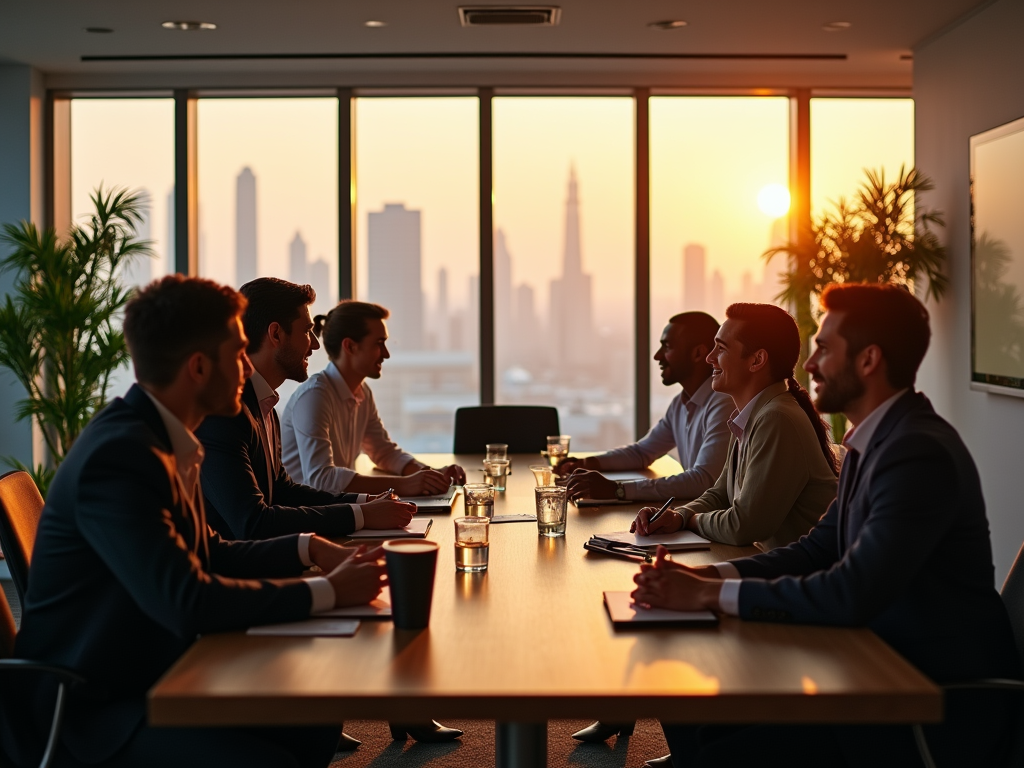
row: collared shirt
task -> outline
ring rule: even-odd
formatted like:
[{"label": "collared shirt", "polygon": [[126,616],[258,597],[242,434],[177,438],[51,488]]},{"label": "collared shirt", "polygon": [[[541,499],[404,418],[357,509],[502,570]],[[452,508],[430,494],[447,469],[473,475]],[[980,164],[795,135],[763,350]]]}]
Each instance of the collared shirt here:
[{"label": "collared shirt", "polygon": [[734,409],[731,414],[728,420],[728,427],[730,431],[737,439],[737,459],[741,456],[744,444],[744,436],[747,424],[753,412],[755,404],[768,387],[767,387],[755,395],[741,410]]},{"label": "collared shirt", "polygon": [[413,456],[403,451],[389,436],[381,421],[370,387],[363,381],[354,393],[332,362],[322,371],[314,374],[295,391],[285,408],[281,423],[282,457],[286,469],[294,480],[328,492],[341,493],[356,475],[354,465],[360,453],[364,451],[376,465],[390,474],[400,475]]},{"label": "collared shirt", "polygon": [[[878,406],[858,425],[847,434],[842,443],[849,449],[864,455],[870,446],[872,437],[886,414],[900,397],[904,395],[910,388],[904,388]],[[716,563],[715,565],[720,577],[725,579],[719,598],[720,605],[724,613],[734,616],[739,616],[739,596],[742,578],[737,568],[730,562]]]},{"label": "collared shirt", "polygon": [[659,499],[673,497],[683,500],[697,498],[715,483],[724,466],[727,454],[729,436],[726,419],[734,404],[729,396],[713,390],[709,376],[690,397],[683,391],[672,400],[663,418],[638,442],[598,455],[602,468],[609,471],[644,468],[673,449],[677,449],[684,472],[672,477],[626,481],[621,482],[627,499]]},{"label": "collared shirt", "polygon": [[[156,408],[170,439],[179,478],[193,500],[202,495],[196,493],[199,489],[201,466],[205,453],[202,444],[188,428],[165,406],[151,393],[143,387],[144,391]],[[304,580],[310,588],[313,600],[311,610],[313,614],[333,609],[336,597],[333,587],[326,578],[318,577]],[[309,546],[313,533],[299,534],[298,545],[298,552],[301,563],[308,567],[314,565],[309,555]]]},{"label": "collared shirt", "polygon": [[274,426],[272,412],[280,399],[279,394],[271,388],[263,376],[257,370],[253,370],[251,379],[260,408],[267,436],[272,440],[274,433]]}]

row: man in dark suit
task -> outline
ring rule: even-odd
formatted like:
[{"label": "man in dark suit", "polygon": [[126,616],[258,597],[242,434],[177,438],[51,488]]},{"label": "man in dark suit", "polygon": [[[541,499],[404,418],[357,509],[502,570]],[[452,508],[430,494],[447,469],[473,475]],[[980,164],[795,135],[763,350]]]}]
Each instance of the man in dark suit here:
[{"label": "man in dark suit", "polygon": [[[633,597],[641,603],[686,610],[709,608],[749,620],[869,627],[932,680],[944,684],[983,678],[1021,678],[1021,671],[1006,610],[995,588],[990,539],[979,477],[971,456],[953,427],[936,414],[926,397],[912,388],[930,337],[927,311],[911,294],[895,286],[863,285],[832,286],[821,298],[825,313],[816,340],[816,350],[804,366],[814,379],[816,407],[823,412],[843,412],[854,426],[844,442],[848,449],[835,501],[813,531],[787,547],[718,565],[690,568],[670,563],[661,552],[656,566],[642,568]],[[761,766],[920,766],[909,726],[757,726],[734,728],[665,725],[673,766],[722,765],[754,761]],[[1000,765],[1017,713],[1017,703],[1005,693],[947,693],[944,724],[924,728],[939,766]]]},{"label": "man in dark suit", "polygon": [[295,532],[313,532],[327,536],[345,535],[362,528],[391,529],[409,524],[416,506],[383,497],[369,499],[365,494],[333,494],[293,482],[282,463],[279,419],[274,407],[279,399],[276,390],[286,379],[301,381],[307,379],[307,360],[318,345],[308,307],[316,299],[312,286],[302,286],[274,278],[260,278],[244,285],[240,291],[249,300],[243,320],[248,341],[247,352],[255,370],[244,386],[242,411],[232,416],[210,416],[196,432],[206,452],[203,470],[203,486],[211,526],[224,536],[242,538],[267,538]]},{"label": "man in dark suit", "polygon": [[[208,530],[199,481],[202,449],[192,432],[208,414],[237,414],[248,365],[240,316],[246,300],[229,287],[174,275],[146,287],[126,307],[124,331],[139,383],[97,415],[82,433],[60,467],[50,489],[35,542],[22,623],[16,642],[16,655],[73,669],[87,680],[69,693],[57,765],[161,768],[165,766],[328,766],[336,750],[341,728],[151,728],[146,725],[146,692],[199,635],[309,617],[310,613],[374,600],[384,583],[379,549],[354,555],[320,537],[292,535],[259,542],[229,541]],[[28,700],[28,726],[4,736],[16,765],[37,763],[57,688],[51,681],[25,682],[18,701]],[[327,578],[300,579],[303,569],[316,563]]]}]

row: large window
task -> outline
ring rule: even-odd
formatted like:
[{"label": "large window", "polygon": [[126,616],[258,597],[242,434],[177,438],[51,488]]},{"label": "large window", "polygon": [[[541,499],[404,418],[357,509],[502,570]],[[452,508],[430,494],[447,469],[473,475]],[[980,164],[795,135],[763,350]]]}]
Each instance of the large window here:
[{"label": "large window", "polygon": [[385,362],[381,379],[370,382],[383,422],[393,438],[409,451],[451,451],[454,411],[461,406],[479,403],[479,100],[474,97],[431,98],[364,98],[356,100],[356,213],[358,298],[381,304],[390,310],[389,327],[391,359]]},{"label": "large window", "polygon": [[[670,316],[685,311],[706,311],[721,323],[726,306],[734,302],[773,302],[780,289],[778,275],[786,266],[782,257],[766,263],[761,254],[788,239],[786,190],[789,184],[789,99],[778,97],[659,97],[650,99],[651,215],[651,354],[658,349],[660,335]],[[657,366],[652,363],[651,423],[659,419],[679,389],[663,387]]]},{"label": "large window", "polygon": [[[151,241],[154,257],[135,259],[122,273],[123,282],[132,286],[143,285],[174,270],[173,224],[174,158],[174,103],[172,99],[74,99],[71,103],[71,210],[75,221],[80,223],[95,210],[91,198],[101,185],[105,191],[122,188],[141,192],[145,201],[142,224],[138,228],[138,238]],[[130,368],[120,368],[112,377],[108,397],[123,396],[135,378]]]},{"label": "large window", "polygon": [[[338,101],[333,98],[272,98],[250,99],[199,99],[197,119],[199,227],[199,274],[236,287],[259,276],[273,276],[313,286],[318,296],[313,312],[327,312],[337,300],[338,228]],[[321,348],[309,361],[310,372],[322,369],[329,361]],[[288,381],[280,389],[282,410],[297,384]]]},{"label": "large window", "polygon": [[572,436],[574,449],[595,450],[627,442],[633,437],[634,281],[634,104],[629,97],[506,97],[493,100],[495,261],[494,265],[496,398],[499,403],[549,404],[558,406],[562,431]]}]

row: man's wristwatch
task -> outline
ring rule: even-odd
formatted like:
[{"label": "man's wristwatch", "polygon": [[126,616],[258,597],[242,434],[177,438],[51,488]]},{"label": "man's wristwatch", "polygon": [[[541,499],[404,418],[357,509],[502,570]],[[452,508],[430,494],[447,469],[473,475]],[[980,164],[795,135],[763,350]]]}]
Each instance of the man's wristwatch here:
[{"label": "man's wristwatch", "polygon": [[615,484],[615,493],[616,499],[621,500],[626,500],[625,488],[622,482],[616,481]]}]

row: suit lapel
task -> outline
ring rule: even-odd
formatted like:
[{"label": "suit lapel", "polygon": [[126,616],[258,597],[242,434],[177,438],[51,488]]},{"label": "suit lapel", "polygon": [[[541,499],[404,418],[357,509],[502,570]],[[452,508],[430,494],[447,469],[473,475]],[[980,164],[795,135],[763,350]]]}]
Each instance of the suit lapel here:
[{"label": "suit lapel", "polygon": [[[264,459],[264,464],[266,472],[266,483],[264,491],[267,505],[273,505],[272,497],[275,473],[271,451],[275,449],[271,437],[267,432],[266,427],[251,379],[246,381],[243,393],[243,405],[257,433]],[[256,471],[255,465],[252,470]]]}]

